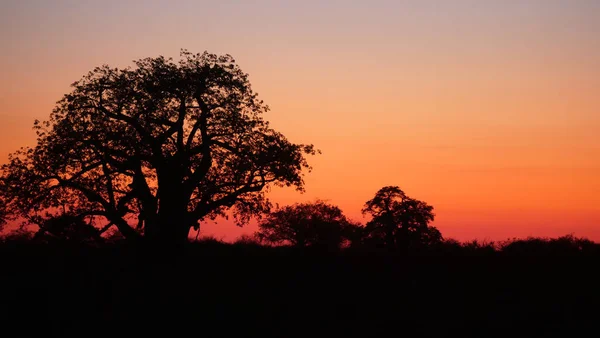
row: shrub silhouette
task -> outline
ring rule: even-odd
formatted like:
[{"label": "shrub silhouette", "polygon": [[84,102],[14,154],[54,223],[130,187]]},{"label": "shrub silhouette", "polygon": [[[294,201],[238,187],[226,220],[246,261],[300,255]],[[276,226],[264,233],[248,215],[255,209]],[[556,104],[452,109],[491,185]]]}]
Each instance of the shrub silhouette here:
[{"label": "shrub silhouette", "polygon": [[551,239],[531,237],[524,239],[515,239],[502,242],[500,250],[505,254],[522,256],[533,255],[556,255],[593,254],[600,252],[600,246],[597,244],[587,239],[574,237],[573,235],[569,235]]},{"label": "shrub silhouette", "polygon": [[1,241],[4,245],[4,243],[8,243],[17,244],[15,243],[23,244],[31,242],[33,238],[33,234],[29,231],[19,228],[20,229],[13,230],[6,234],[1,237],[2,241]]},{"label": "shrub silhouette", "polygon": [[260,244],[260,240],[254,236],[244,234],[239,237],[235,240],[233,244],[235,245],[250,246],[259,246]]},{"label": "shrub silhouette", "polygon": [[80,242],[89,241],[97,241],[101,239],[99,230],[78,216],[66,214],[62,214],[62,215],[46,219],[39,226],[40,228],[33,237],[33,239],[55,239]]}]

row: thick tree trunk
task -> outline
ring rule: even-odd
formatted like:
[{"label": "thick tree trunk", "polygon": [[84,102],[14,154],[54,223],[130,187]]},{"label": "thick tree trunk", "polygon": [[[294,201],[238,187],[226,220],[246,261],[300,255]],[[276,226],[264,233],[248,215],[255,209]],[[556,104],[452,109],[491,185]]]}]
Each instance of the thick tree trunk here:
[{"label": "thick tree trunk", "polygon": [[145,235],[148,241],[168,246],[181,246],[187,243],[190,225],[187,219],[187,204],[174,198],[165,198],[160,203],[159,209],[156,215],[151,221],[147,223]]},{"label": "thick tree trunk", "polygon": [[183,165],[179,162],[177,158],[173,158],[161,163],[161,167],[158,171],[158,190],[157,195],[158,201],[158,209],[149,225],[149,230],[145,235],[150,242],[159,243],[160,245],[173,246],[182,246],[187,242],[190,226],[187,220],[189,199],[182,184],[183,180]]},{"label": "thick tree trunk", "polygon": [[189,230],[189,226],[183,223],[181,218],[176,217],[180,215],[175,215],[171,216],[167,215],[164,219],[159,220],[158,226],[157,239],[162,244],[173,246],[179,246],[183,245],[187,242],[188,238]]}]

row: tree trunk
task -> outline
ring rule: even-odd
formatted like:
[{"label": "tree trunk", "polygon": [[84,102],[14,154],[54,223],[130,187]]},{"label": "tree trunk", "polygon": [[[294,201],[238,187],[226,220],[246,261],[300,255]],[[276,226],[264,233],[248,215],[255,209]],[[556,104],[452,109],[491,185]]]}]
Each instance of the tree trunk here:
[{"label": "tree trunk", "polygon": [[175,198],[165,198],[160,203],[159,210],[156,216],[146,226],[147,231],[145,235],[149,241],[169,246],[179,246],[183,245],[187,242],[189,233],[190,225],[187,219],[187,204],[179,201]]},{"label": "tree trunk", "polygon": [[151,225],[152,230],[148,234],[149,241],[169,246],[182,246],[187,242],[190,226],[188,219],[188,213],[187,206],[189,202],[189,196],[186,196],[185,190],[183,184],[183,166],[174,158],[161,164],[162,168],[158,172],[158,210]]}]

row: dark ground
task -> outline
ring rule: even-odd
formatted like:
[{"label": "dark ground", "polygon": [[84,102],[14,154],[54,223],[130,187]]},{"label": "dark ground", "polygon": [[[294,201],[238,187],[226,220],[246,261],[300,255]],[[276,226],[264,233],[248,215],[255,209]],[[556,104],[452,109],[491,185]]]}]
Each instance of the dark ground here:
[{"label": "dark ground", "polygon": [[0,316],[5,337],[22,336],[61,336],[65,334],[81,336],[159,336],[163,333],[172,336],[311,337],[380,336],[435,337],[549,337],[598,336],[600,298],[599,253],[532,254],[521,252],[516,254],[481,251],[441,251],[406,254],[348,251],[336,254],[287,248],[262,248],[250,245],[229,245],[207,242],[190,246],[178,254],[164,255],[158,250],[149,251],[120,244],[93,248],[77,245],[51,245],[5,243],[0,247],[1,273]]}]

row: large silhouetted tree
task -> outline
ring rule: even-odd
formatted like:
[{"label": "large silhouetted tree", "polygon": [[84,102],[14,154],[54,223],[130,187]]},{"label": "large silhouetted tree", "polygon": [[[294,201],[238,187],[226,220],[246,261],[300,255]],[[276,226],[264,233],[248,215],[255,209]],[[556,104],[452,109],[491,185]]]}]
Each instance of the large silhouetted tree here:
[{"label": "large silhouetted tree", "polygon": [[105,66],[97,68],[72,85],[73,89],[58,102],[48,121],[34,123],[38,137],[36,147],[22,149],[10,155],[9,162],[0,169],[0,196],[10,217],[41,224],[47,219],[63,213],[103,225],[115,225],[123,235],[129,238],[145,237],[170,243],[185,242],[190,229],[203,219],[221,216],[230,208],[240,225],[254,215],[267,211],[270,205],[263,192],[271,185],[303,187],[302,169],[310,169],[304,155],[316,153],[312,145],[293,144],[270,126],[261,116],[269,109],[252,90],[248,78],[230,55],[196,54],[182,51],[179,63],[163,57],[141,59],[135,62],[135,68],[116,69]]},{"label": "large silhouetted tree", "polygon": [[404,248],[417,245],[428,245],[442,241],[441,233],[434,227],[428,225],[434,218],[433,207],[424,202],[408,197],[398,186],[387,186],[380,189],[372,199],[366,202],[362,212],[372,216],[372,220],[366,224],[365,230],[371,240],[379,241],[389,248]]},{"label": "large silhouetted tree", "polygon": [[281,244],[288,243],[295,246],[316,246],[332,248],[339,248],[341,244],[345,241],[355,225],[346,218],[338,207],[322,201],[317,201],[310,203],[301,203],[283,207],[271,213],[259,223],[259,230],[255,235],[262,241],[274,244]]}]

